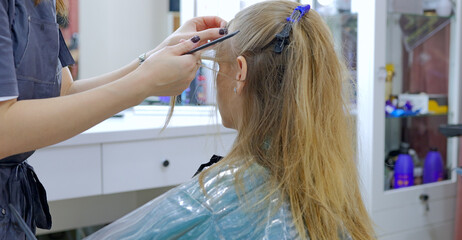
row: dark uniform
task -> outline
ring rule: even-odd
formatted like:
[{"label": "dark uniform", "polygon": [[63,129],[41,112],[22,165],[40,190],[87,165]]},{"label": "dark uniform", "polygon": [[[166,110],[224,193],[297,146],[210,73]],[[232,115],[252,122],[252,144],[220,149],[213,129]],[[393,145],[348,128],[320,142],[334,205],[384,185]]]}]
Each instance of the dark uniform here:
[{"label": "dark uniform", "polygon": [[[61,68],[75,63],[66,46],[56,20],[56,0],[44,0],[36,6],[33,0],[0,0],[0,99],[6,97],[17,97],[18,100],[47,98],[59,96],[61,85]],[[33,169],[27,162],[27,158],[31,156],[34,152],[28,152],[0,159],[0,240],[25,239],[24,233],[11,213],[7,205],[11,203],[34,233],[36,227],[47,229],[51,229],[51,218],[47,202],[45,190],[36,175]]]}]

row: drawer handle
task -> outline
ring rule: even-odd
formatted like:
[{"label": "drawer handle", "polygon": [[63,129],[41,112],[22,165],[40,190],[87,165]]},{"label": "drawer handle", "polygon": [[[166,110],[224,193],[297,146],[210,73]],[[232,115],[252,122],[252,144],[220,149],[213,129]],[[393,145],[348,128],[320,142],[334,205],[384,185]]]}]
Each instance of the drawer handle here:
[{"label": "drawer handle", "polygon": [[170,164],[169,160],[167,159],[165,160],[164,160],[162,164],[164,168],[165,167],[168,167]]},{"label": "drawer handle", "polygon": [[429,205],[428,201],[429,199],[429,195],[427,194],[421,194],[419,197],[420,200],[424,203],[426,207],[426,210],[428,213],[429,209]]}]

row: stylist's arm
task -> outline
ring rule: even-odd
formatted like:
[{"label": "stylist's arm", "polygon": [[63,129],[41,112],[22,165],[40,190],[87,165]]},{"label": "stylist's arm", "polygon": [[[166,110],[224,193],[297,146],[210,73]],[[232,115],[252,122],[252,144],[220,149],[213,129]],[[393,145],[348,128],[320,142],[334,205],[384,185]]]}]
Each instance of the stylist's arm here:
[{"label": "stylist's arm", "polygon": [[[224,33],[219,29],[225,25],[223,20],[214,17],[193,19],[163,42],[159,47],[147,53],[147,59],[141,64],[136,60],[121,69],[99,77],[73,82],[67,67],[63,71],[63,82],[60,97],[32,100],[12,100],[0,102],[0,159],[16,154],[33,150],[48,146],[70,138],[80,133],[123,110],[141,103],[147,96],[166,96],[177,95],[187,88],[193,79],[198,68],[200,59],[198,54],[184,54],[200,44],[205,40],[217,38]],[[180,43],[180,39],[190,39]]]}]

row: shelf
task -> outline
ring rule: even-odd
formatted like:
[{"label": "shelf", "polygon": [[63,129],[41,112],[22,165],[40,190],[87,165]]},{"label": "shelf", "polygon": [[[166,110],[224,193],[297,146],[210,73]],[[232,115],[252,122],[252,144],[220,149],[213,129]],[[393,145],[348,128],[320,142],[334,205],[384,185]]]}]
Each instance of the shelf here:
[{"label": "shelf", "polygon": [[411,51],[423,43],[439,31],[449,24],[454,17],[429,16],[425,15],[410,14],[394,13],[389,13],[389,19],[395,21],[392,24],[399,27],[403,36],[403,42],[405,47],[407,51]]},{"label": "shelf", "polygon": [[408,13],[392,12],[388,12],[389,15],[398,16],[405,16],[419,18],[437,19],[448,19],[456,17],[453,14],[449,16],[439,16],[435,14],[435,15],[418,14]]},{"label": "shelf", "polygon": [[444,114],[422,114],[410,116],[409,115],[407,116],[394,117],[392,116],[386,116],[386,119],[398,119],[411,118],[428,117],[437,117],[448,116],[448,114],[446,113]]},{"label": "shelf", "polygon": [[439,126],[439,132],[440,132],[447,137],[458,137],[462,136],[462,124],[455,124],[453,125],[443,125]]},{"label": "shelf", "polygon": [[412,190],[420,190],[425,189],[442,186],[443,185],[451,184],[454,182],[450,179],[444,179],[446,180],[431,183],[421,184],[408,187],[393,189],[384,190],[384,193],[387,194],[392,194],[409,191]]}]

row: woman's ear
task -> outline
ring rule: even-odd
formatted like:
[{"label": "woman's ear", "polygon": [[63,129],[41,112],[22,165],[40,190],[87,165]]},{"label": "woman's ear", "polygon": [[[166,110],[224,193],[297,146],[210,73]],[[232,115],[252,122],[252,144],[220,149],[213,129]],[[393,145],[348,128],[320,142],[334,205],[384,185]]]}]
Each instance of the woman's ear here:
[{"label": "woman's ear", "polygon": [[247,63],[245,57],[241,56],[239,56],[236,58],[238,69],[238,71],[236,76],[237,84],[237,94],[240,94],[241,93],[246,82],[247,68]]}]

